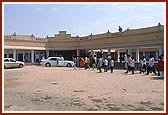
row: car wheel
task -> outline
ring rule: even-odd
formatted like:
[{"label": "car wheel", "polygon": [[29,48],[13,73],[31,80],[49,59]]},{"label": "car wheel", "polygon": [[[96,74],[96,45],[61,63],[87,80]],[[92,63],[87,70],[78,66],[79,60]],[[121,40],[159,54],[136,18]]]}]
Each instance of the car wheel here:
[{"label": "car wheel", "polygon": [[19,68],[22,68],[23,66],[23,64],[21,64],[20,63]]},{"label": "car wheel", "polygon": [[73,66],[69,63],[65,66],[67,67],[71,67]]},{"label": "car wheel", "polygon": [[45,66],[47,67],[51,67],[51,64],[50,63],[46,63]]}]

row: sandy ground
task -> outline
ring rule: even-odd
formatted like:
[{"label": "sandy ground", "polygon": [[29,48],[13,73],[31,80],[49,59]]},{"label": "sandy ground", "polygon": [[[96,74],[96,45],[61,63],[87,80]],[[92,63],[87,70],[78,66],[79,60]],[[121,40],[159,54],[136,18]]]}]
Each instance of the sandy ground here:
[{"label": "sandy ground", "polygon": [[4,69],[4,111],[110,111],[164,111],[164,79],[159,79],[152,73],[147,76],[144,74],[139,74],[138,70],[134,75],[130,73],[126,75],[124,70],[114,70],[114,73],[110,73],[110,71],[101,73],[98,73],[98,70],[93,70],[91,69],[85,70],[81,68],[77,70],[73,70],[73,68],[59,67],[44,67],[40,66],[30,65],[22,68],[10,69]]}]

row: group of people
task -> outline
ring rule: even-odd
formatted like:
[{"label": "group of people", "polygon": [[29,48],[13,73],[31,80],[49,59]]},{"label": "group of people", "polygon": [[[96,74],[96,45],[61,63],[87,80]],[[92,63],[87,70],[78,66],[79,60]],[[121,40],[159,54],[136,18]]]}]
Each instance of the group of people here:
[{"label": "group of people", "polygon": [[[103,56],[99,51],[98,54],[93,56],[88,53],[89,54],[82,55],[79,59],[79,67],[85,67],[83,68],[88,69],[93,68],[94,71],[95,67],[98,71],[99,69],[99,73],[102,73],[102,67],[104,70],[104,72],[108,72],[106,71],[111,70],[111,73],[113,73],[114,65],[115,67],[115,62],[114,58],[110,55],[107,55],[104,59]],[[150,75],[148,74],[152,72],[155,74],[156,74],[156,70],[159,71],[158,72],[158,76],[160,76],[160,78],[164,78],[164,59],[163,54],[159,56],[158,65],[157,63],[157,70],[156,68],[155,65],[155,60],[153,56],[151,55],[149,55],[149,58],[148,65],[145,56],[143,56],[139,61],[139,73],[146,73],[146,75]],[[125,62],[125,66],[126,72],[124,73],[132,72],[133,75],[135,71],[135,60],[133,56],[127,55],[125,54],[124,58]]]},{"label": "group of people", "polygon": [[[150,75],[148,74],[152,72],[156,75],[155,59],[154,59],[153,55],[149,55],[149,58],[148,65],[145,57],[144,55],[141,59],[140,57],[139,66],[140,73],[146,73],[146,75]],[[131,71],[132,71],[132,74],[134,74],[135,68],[135,62],[134,57],[130,57],[130,55],[125,55],[124,60],[125,58],[125,68],[128,70],[124,73],[127,73]],[[160,78],[164,78],[164,57],[162,53],[159,57],[158,63],[157,66],[158,76],[160,76]]]},{"label": "group of people", "polygon": [[[84,55],[81,56],[79,62],[79,66],[81,67],[85,67],[83,68],[88,69],[93,68],[94,71],[95,68],[100,71],[98,72],[101,73],[102,71],[102,67],[104,70],[104,72],[108,72],[106,71],[111,70],[111,73],[113,73],[114,62],[114,58],[112,58],[109,54],[107,57],[103,58],[103,56],[99,51],[98,54],[93,56],[88,53]],[[72,58],[76,61],[77,61],[76,58]],[[74,63],[77,65],[77,62]]]}]

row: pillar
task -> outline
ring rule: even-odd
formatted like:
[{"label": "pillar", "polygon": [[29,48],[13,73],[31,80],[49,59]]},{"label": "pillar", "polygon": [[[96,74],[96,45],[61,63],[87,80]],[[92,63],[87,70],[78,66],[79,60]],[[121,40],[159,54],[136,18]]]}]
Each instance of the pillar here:
[{"label": "pillar", "polygon": [[163,49],[160,45],[159,50],[159,57],[162,53],[163,55]]},{"label": "pillar", "polygon": [[92,50],[91,48],[91,52],[92,58],[94,55],[93,48]]},{"label": "pillar", "polygon": [[128,48],[128,55],[132,56],[131,50],[132,49]]},{"label": "pillar", "polygon": [[80,54],[80,50],[77,50],[77,56],[81,55]]},{"label": "pillar", "polygon": [[103,49],[100,49],[100,52],[103,53]]},{"label": "pillar", "polygon": [[39,51],[38,54],[39,55],[38,57],[39,63],[41,60],[41,51]]},{"label": "pillar", "polygon": [[77,62],[77,67],[81,66],[80,65],[80,50],[78,48],[76,55],[77,53],[77,58],[76,56]]},{"label": "pillar", "polygon": [[46,50],[46,58],[50,57],[49,56],[49,50]]},{"label": "pillar", "polygon": [[7,50],[7,58],[9,58],[9,52]]},{"label": "pillar", "polygon": [[34,50],[31,50],[31,62],[34,63]]},{"label": "pillar", "polygon": [[16,49],[14,49],[13,52],[13,59],[17,60],[16,59]]},{"label": "pillar", "polygon": [[25,63],[25,50],[23,53],[23,60]]},{"label": "pillar", "polygon": [[136,51],[136,62],[139,62],[139,48],[137,48]]},{"label": "pillar", "polygon": [[158,60],[158,51],[156,51],[156,55],[155,59]]},{"label": "pillar", "polygon": [[112,54],[111,53],[111,49],[108,49],[108,55]]},{"label": "pillar", "polygon": [[120,51],[118,47],[117,51],[118,55],[118,62],[120,62]]},{"label": "pillar", "polygon": [[143,52],[143,56],[145,57],[145,52]]}]

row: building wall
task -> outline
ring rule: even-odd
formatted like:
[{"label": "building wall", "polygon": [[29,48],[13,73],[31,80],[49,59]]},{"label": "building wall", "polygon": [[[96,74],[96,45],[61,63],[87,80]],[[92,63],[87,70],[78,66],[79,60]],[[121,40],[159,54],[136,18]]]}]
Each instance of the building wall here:
[{"label": "building wall", "polygon": [[66,31],[59,31],[59,34],[55,34],[55,36],[53,37],[41,38],[36,37],[32,34],[31,36],[25,35],[16,35],[16,32],[12,35],[5,35],[4,38],[4,50],[5,48],[4,54],[8,55],[15,52],[15,53],[23,51],[23,57],[24,55],[26,50],[29,51],[29,55],[31,56],[32,54],[32,59],[34,58],[37,52],[54,51],[63,51],[86,50],[90,50],[99,49],[97,50],[106,49],[113,49],[118,50],[118,53],[123,52],[123,53],[128,49],[129,49],[134,52],[134,56],[138,50],[139,53],[148,52],[156,52],[156,55],[158,55],[164,47],[164,26],[162,25],[158,25],[158,26],[136,29],[128,29],[122,32],[118,32],[112,33],[108,31],[108,32],[100,34],[94,35],[92,34],[88,36],[79,37],[79,36],[75,37],[71,37],[71,34],[66,34]]}]

